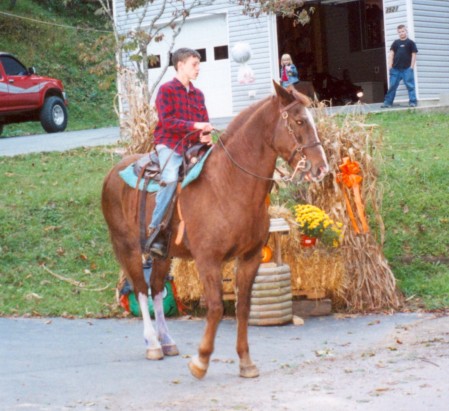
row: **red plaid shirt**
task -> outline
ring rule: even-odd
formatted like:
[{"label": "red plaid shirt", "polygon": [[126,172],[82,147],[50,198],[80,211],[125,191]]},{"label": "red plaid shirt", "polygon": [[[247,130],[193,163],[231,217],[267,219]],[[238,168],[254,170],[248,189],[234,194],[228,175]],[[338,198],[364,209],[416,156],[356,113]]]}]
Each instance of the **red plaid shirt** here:
[{"label": "red plaid shirt", "polygon": [[159,90],[156,99],[156,106],[159,120],[154,133],[154,138],[155,144],[163,144],[181,154],[186,147],[188,142],[197,141],[199,138],[200,132],[193,134],[185,144],[179,142],[184,138],[186,134],[194,130],[194,122],[208,122],[209,120],[203,93],[189,82],[189,92],[178,79],[174,79],[162,85]]}]

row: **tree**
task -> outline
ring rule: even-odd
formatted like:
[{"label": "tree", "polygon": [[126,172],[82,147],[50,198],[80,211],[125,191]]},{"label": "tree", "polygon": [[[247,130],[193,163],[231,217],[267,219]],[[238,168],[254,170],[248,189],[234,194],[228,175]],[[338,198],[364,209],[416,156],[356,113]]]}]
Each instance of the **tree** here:
[{"label": "tree", "polygon": [[243,7],[243,14],[256,18],[264,14],[276,14],[285,17],[292,18],[295,25],[300,24],[304,26],[310,22],[310,17],[314,12],[314,7],[305,8],[305,0],[236,0],[237,4]]},{"label": "tree", "polygon": [[[171,54],[174,48],[175,42],[192,10],[197,7],[212,4],[214,0],[193,0],[189,2],[174,0],[125,0],[126,11],[136,12],[138,16],[138,24],[127,33],[119,33],[118,28],[113,25],[114,35],[117,47],[117,62],[122,68],[122,52],[127,53],[130,61],[134,62],[138,80],[143,88],[143,96],[145,100],[149,101],[157,86],[168,68]],[[148,67],[156,65],[158,57],[149,53],[150,45],[163,40],[169,40],[169,46],[166,52],[167,58],[158,77],[152,83],[149,88]],[[112,8],[108,0],[98,0],[104,13],[105,12],[113,22]]]}]

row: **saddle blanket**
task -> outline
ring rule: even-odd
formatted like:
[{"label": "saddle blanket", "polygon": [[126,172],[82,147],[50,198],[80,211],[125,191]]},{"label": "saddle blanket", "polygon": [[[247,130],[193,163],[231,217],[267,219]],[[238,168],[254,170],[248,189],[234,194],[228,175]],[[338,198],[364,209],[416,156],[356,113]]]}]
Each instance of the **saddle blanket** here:
[{"label": "saddle blanket", "polygon": [[[201,173],[205,162],[208,157],[212,151],[213,147],[211,147],[204,155],[197,164],[195,164],[187,175],[182,182],[181,187],[184,188],[189,184],[197,179]],[[118,173],[126,184],[133,188],[136,188],[138,180],[138,176],[134,172],[134,162]],[[156,192],[160,189],[160,184],[150,179],[147,189],[148,192]],[[139,190],[143,191],[144,181],[142,178],[139,184]]]}]

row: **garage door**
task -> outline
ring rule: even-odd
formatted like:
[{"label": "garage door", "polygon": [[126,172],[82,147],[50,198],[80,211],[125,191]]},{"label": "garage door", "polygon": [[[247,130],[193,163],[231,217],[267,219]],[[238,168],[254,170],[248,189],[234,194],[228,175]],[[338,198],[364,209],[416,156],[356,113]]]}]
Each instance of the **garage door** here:
[{"label": "garage door", "polygon": [[[228,48],[228,32],[226,14],[218,14],[201,18],[193,18],[185,23],[176,41],[174,50],[181,47],[186,47],[198,50],[202,57],[199,77],[193,84],[205,93],[206,105],[211,118],[230,116],[232,111],[230,62]],[[169,32],[167,38],[161,42],[150,46],[149,53],[159,56],[163,67],[166,62],[166,55],[171,39]],[[149,83],[156,81],[161,72],[161,68],[149,68]],[[174,67],[170,65],[160,84],[172,79],[175,74]]]}]

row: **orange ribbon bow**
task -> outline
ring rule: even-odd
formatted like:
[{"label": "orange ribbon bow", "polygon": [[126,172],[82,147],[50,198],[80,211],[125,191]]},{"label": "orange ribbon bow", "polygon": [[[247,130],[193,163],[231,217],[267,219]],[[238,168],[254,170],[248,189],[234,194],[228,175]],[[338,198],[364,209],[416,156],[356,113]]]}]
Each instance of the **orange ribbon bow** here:
[{"label": "orange ribbon bow", "polygon": [[336,177],[338,183],[342,184],[344,196],[349,216],[354,229],[357,234],[361,232],[354,214],[348,194],[348,189],[352,189],[354,194],[354,201],[356,205],[358,216],[362,226],[362,233],[366,233],[369,232],[369,227],[366,218],[365,211],[361,196],[360,186],[363,179],[359,174],[361,170],[359,163],[354,161],[353,162],[346,156],[339,168],[341,172]]}]

